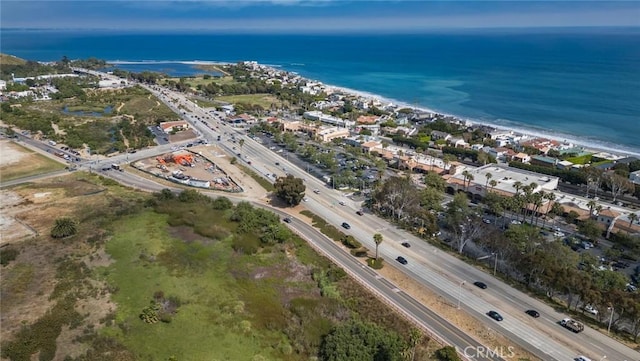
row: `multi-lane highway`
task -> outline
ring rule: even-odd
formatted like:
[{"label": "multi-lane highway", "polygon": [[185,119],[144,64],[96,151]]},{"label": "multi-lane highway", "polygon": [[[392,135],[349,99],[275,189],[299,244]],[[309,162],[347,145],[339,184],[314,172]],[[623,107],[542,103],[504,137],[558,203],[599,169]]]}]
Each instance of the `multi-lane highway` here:
[{"label": "multi-lane highway", "polygon": [[[241,152],[244,160],[249,159],[256,172],[265,176],[271,174],[282,175],[286,173],[305,179],[308,191],[305,206],[337,227],[345,221],[352,226],[346,233],[351,234],[369,248],[374,250],[373,233],[381,233],[386,241],[380,246],[380,255],[391,262],[400,254],[408,260],[407,266],[394,265],[414,280],[447,299],[453,304],[460,303],[462,309],[478,318],[489,328],[502,334],[515,344],[527,350],[543,360],[573,360],[579,353],[597,360],[603,359],[620,361],[640,360],[640,353],[590,328],[579,334],[574,334],[558,325],[558,321],[566,316],[543,303],[511,287],[479,270],[372,215],[357,216],[355,212],[361,205],[345,197],[341,192],[327,188],[323,182],[311,176],[278,154],[270,151],[238,130],[227,125],[216,116],[203,110],[188,100],[183,94],[175,93],[163,88],[147,87],[160,99],[177,112],[185,116],[205,139],[213,143],[221,135],[220,146],[231,154],[239,153],[232,148],[238,145],[229,142],[229,134],[234,134],[236,139],[245,139]],[[446,321],[436,318],[420,308],[414,300],[408,298],[403,301],[400,297],[407,297],[365,267],[361,276],[365,279],[370,288],[376,288],[385,295],[386,299],[411,317],[415,318],[439,333],[446,341],[459,347],[476,344],[472,339],[464,341],[458,336],[446,336],[443,330],[455,330]],[[344,267],[355,261],[338,247],[330,247],[324,251]],[[308,237],[322,237],[302,222],[293,222],[293,227]],[[135,154],[136,159],[167,151],[170,148],[145,150]],[[504,321],[498,323],[484,315],[492,309],[503,314]],[[135,182],[129,174],[112,174],[125,183]],[[542,317],[534,319],[523,313],[531,308],[539,311]],[[484,290],[474,287],[473,281],[481,281],[489,286]],[[138,186],[142,188],[149,186],[149,180],[139,180]],[[409,250],[399,244],[404,241],[410,242],[412,246]],[[107,161],[111,162],[125,160],[123,155]],[[333,245],[318,238],[317,242]],[[318,188],[318,193],[310,192]]]},{"label": "multi-lane highway", "polygon": [[[222,132],[222,147],[236,154],[232,148],[235,144],[228,142],[229,134],[235,134],[236,139],[244,139],[242,154],[252,160],[252,165],[258,173],[282,175],[286,173],[305,179],[308,190],[318,189],[321,193],[307,192],[308,201],[305,206],[337,227],[345,221],[351,225],[351,229],[345,232],[353,235],[371,250],[375,247],[372,237],[374,233],[381,233],[386,240],[380,248],[380,253],[386,260],[393,260],[400,254],[409,260],[408,265],[400,267],[403,272],[430,289],[438,293],[453,303],[460,301],[462,308],[484,322],[487,327],[498,331],[520,346],[544,360],[570,360],[580,353],[598,360],[606,355],[608,360],[640,360],[640,353],[590,328],[579,334],[573,334],[559,325],[558,321],[566,316],[541,302],[513,288],[454,257],[443,252],[408,233],[397,229],[389,223],[371,215],[359,216],[355,213],[361,206],[347,198],[340,192],[327,188],[323,182],[309,175],[279,154],[270,151],[238,130],[226,125],[222,120],[198,107],[181,94],[172,93],[166,100],[173,99],[183,108],[192,113],[187,115],[207,138],[212,139]],[[490,310],[496,310],[504,316],[504,321],[498,323],[484,315]],[[542,316],[534,320],[523,312],[531,308],[538,310]],[[490,286],[485,291],[472,286],[474,281],[482,281]],[[399,244],[407,239],[413,246],[408,250]]]}]

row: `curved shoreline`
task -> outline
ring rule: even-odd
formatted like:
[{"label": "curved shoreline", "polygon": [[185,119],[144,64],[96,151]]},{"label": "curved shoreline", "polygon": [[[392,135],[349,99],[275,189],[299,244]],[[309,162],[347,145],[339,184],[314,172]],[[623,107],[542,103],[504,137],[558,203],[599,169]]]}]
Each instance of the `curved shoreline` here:
[{"label": "curved shoreline", "polygon": [[[616,145],[608,141],[596,139],[585,139],[575,135],[563,133],[552,130],[545,131],[545,130],[528,127],[524,124],[507,125],[496,122],[471,119],[454,114],[438,111],[428,107],[412,105],[404,101],[386,97],[365,91],[325,83],[319,80],[307,78],[293,71],[287,70],[285,65],[264,64],[257,62],[260,66],[269,67],[276,71],[280,71],[295,74],[306,80],[322,83],[327,88],[338,90],[348,94],[370,99],[376,99],[384,103],[391,103],[397,105],[402,108],[410,108],[419,110],[424,112],[435,113],[451,117],[470,124],[478,125],[483,125],[506,131],[512,131],[516,133],[533,137],[545,138],[562,142],[569,142],[577,146],[583,147],[585,150],[594,152],[606,152],[621,156],[636,156],[640,157],[640,144],[638,144],[638,148]],[[163,60],[159,61],[153,60],[131,61],[113,60],[115,61],[107,61],[108,64],[165,64],[176,63],[188,65],[229,65],[229,62],[198,60],[179,60],[175,61]]]}]

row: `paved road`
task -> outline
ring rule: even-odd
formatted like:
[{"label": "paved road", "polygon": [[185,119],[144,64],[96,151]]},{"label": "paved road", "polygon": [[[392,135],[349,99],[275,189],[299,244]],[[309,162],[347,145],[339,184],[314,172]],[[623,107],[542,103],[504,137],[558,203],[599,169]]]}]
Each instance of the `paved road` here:
[{"label": "paved road", "polygon": [[[352,201],[339,192],[327,188],[324,183],[310,176],[280,155],[270,151],[238,130],[227,126],[217,118],[208,121],[221,128],[211,136],[224,132],[235,134],[235,139],[245,139],[241,154],[249,157],[255,170],[261,174],[275,174],[279,176],[289,173],[306,180],[308,189],[320,189],[320,195],[308,191],[305,206],[337,227],[346,220],[352,227],[347,233],[352,234],[371,250],[375,248],[372,238],[373,233],[381,233],[387,241],[380,247],[380,254],[388,260],[393,260],[400,254],[409,260],[409,266],[400,268],[407,274],[452,302],[457,302],[458,294],[463,308],[483,321],[487,327],[494,329],[507,336],[513,341],[544,360],[571,360],[578,354],[584,354],[598,360],[606,354],[608,360],[625,360],[640,359],[639,353],[596,331],[588,328],[581,334],[576,335],[558,325],[557,321],[566,316],[521,292],[514,289],[479,270],[425,243],[421,240],[376,217],[366,215],[362,217],[355,215],[355,211],[360,208],[360,204]],[[506,318],[503,322],[497,323],[484,315],[490,310],[496,310]],[[542,314],[539,319],[533,320],[523,313],[528,308],[535,308]],[[209,115],[195,106],[190,107],[184,97],[181,104],[196,113],[201,118]],[[489,289],[481,291],[470,284],[479,279],[489,285]],[[403,240],[408,240],[415,246],[408,250],[398,244]],[[230,147],[235,146],[223,136],[222,146],[235,153]],[[203,127],[202,133],[206,136],[208,127]],[[465,282],[460,293],[461,281]],[[346,206],[338,205],[342,201]]]},{"label": "paved road", "polygon": [[[352,234],[371,250],[375,248],[372,238],[373,233],[381,233],[386,240],[380,248],[380,253],[386,260],[392,260],[401,254],[410,261],[406,267],[398,267],[405,273],[452,302],[460,301],[463,309],[475,315],[489,327],[505,335],[514,342],[544,360],[571,360],[578,354],[583,354],[597,360],[607,355],[607,360],[640,360],[639,353],[596,331],[588,328],[582,333],[576,335],[559,326],[556,321],[566,317],[539,301],[509,286],[477,269],[438,249],[378,218],[370,215],[356,216],[355,211],[360,208],[360,204],[352,201],[339,192],[324,187],[324,183],[310,176],[277,154],[266,150],[263,146],[242,134],[239,130],[231,128],[187,100],[182,94],[174,94],[159,97],[176,111],[180,105],[190,113],[187,117],[205,138],[212,141],[219,135],[227,132],[245,140],[242,153],[249,156],[255,169],[261,174],[273,174],[282,175],[287,172],[306,180],[308,189],[321,189],[320,195],[308,191],[309,201],[305,205],[312,211],[338,227],[345,220],[353,226],[348,233]],[[503,322],[497,323],[484,315],[488,310],[496,310],[506,318]],[[534,320],[522,313],[529,308],[536,308],[542,316]],[[476,289],[470,284],[479,279],[490,286],[487,290]],[[409,240],[414,246],[410,249],[406,249],[398,244],[404,240]],[[223,140],[221,146],[234,154],[233,145]],[[276,167],[274,162],[279,162],[287,171]],[[343,253],[333,250],[331,254],[335,257]],[[338,205],[342,201],[346,206]],[[177,103],[169,100],[178,99]]]}]

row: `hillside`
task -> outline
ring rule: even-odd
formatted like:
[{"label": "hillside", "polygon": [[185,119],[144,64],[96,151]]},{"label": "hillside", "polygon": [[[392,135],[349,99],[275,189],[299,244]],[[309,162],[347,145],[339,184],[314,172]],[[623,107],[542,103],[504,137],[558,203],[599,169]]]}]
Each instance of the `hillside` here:
[{"label": "hillside", "polygon": [[0,66],[9,65],[22,65],[26,63],[26,60],[16,57],[12,55],[4,54],[0,53]]}]

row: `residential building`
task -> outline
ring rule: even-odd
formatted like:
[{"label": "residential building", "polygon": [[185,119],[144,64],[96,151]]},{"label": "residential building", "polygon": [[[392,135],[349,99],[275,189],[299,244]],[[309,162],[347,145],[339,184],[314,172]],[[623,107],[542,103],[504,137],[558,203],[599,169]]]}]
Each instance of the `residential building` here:
[{"label": "residential building", "polygon": [[608,208],[601,211],[597,214],[597,221],[607,226],[609,226],[616,218],[620,216],[620,213],[617,212],[609,208]]},{"label": "residential building", "polygon": [[636,170],[638,171],[631,172],[629,176],[630,181],[636,184],[640,185],[640,170]]},{"label": "residential building", "polygon": [[431,132],[431,139],[435,141],[436,140],[449,140],[452,136],[451,134],[444,132],[435,130]]}]

